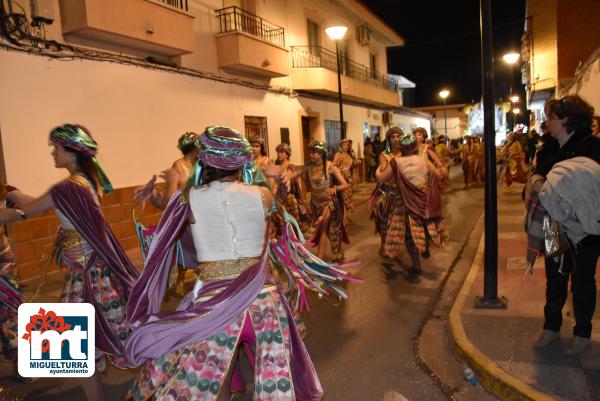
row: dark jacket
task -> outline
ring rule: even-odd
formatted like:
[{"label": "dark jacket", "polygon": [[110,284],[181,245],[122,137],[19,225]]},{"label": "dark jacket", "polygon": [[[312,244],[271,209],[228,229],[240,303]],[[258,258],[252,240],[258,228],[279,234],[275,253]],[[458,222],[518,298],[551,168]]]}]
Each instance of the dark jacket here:
[{"label": "dark jacket", "polygon": [[559,147],[557,141],[552,142],[549,138],[544,138],[545,136],[551,134],[544,134],[542,137],[544,144],[536,156],[537,160],[537,164],[533,174],[539,174],[545,177],[556,163],[575,157],[583,140],[592,134],[590,129],[578,129],[562,147]]}]

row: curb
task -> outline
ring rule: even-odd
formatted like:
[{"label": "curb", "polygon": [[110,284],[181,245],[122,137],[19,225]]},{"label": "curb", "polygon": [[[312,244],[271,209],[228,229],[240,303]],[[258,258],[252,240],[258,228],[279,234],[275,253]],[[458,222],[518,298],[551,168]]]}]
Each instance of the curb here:
[{"label": "curb", "polygon": [[553,397],[536,389],[532,386],[516,378],[503,370],[493,361],[484,354],[467,338],[460,315],[483,261],[484,239],[482,235],[473,263],[462,287],[458,294],[449,314],[449,325],[457,351],[478,374],[480,383],[490,392],[503,400],[513,401],[554,401]]}]

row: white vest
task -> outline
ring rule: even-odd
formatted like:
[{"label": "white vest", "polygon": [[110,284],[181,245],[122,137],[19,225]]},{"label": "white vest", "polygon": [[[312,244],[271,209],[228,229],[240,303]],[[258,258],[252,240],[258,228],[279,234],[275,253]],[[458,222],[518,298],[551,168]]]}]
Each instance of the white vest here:
[{"label": "white vest", "polygon": [[409,182],[419,188],[423,188],[425,186],[428,172],[427,163],[421,155],[416,154],[409,156],[404,156],[396,159],[399,170]]},{"label": "white vest", "polygon": [[259,257],[263,249],[265,229],[265,215],[260,191],[258,187],[235,182],[227,182],[213,181],[208,186],[195,187],[190,190],[189,198],[190,206],[196,223],[190,225],[197,256],[197,260],[201,262],[237,259],[241,257]]}]

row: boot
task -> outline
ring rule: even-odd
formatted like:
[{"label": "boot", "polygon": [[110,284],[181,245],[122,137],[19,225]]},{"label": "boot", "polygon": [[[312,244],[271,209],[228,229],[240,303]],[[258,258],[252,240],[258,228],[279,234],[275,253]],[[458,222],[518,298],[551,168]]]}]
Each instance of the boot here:
[{"label": "boot", "polygon": [[409,272],[416,275],[421,275],[422,273],[420,258],[418,249],[414,249],[416,250],[409,250],[409,254],[411,258],[413,266],[412,267]]}]

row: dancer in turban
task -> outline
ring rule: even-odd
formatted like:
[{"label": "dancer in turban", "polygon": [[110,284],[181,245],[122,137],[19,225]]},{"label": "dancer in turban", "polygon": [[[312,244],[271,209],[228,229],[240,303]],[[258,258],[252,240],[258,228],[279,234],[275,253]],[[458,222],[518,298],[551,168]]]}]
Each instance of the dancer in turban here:
[{"label": "dancer in turban", "polygon": [[136,278],[137,273],[102,215],[98,199],[112,191],[112,186],[96,158],[98,145],[87,129],[80,125],[67,124],[54,128],[50,133],[49,140],[53,147],[52,154],[56,168],[67,168],[69,177],[52,186],[47,193],[19,208],[11,208],[0,211],[0,223],[15,222],[54,208],[60,221],[60,226],[54,252],[58,265],[64,266],[67,271],[66,280],[61,298],[61,302],[84,302],[92,304],[96,311],[96,373],[90,379],[82,379],[83,388],[88,400],[100,400],[104,399],[100,374],[105,369],[105,357],[118,367],[124,368],[130,365],[124,355],[124,344],[129,332],[125,316],[125,305]]},{"label": "dancer in turban", "polygon": [[[173,400],[187,399],[208,401],[227,399],[231,390],[238,388],[239,377],[234,374],[229,389],[226,378],[233,369],[239,347],[243,348],[254,372],[254,400],[288,400],[309,401],[322,399],[322,390],[313,365],[295,326],[291,308],[281,286],[275,283],[270,268],[275,264],[287,271],[291,281],[297,280],[298,295],[308,289],[345,294],[332,283],[348,276],[338,267],[325,264],[310,254],[299,239],[287,212],[283,213],[287,227],[279,238],[269,240],[269,216],[273,208],[273,196],[265,186],[253,185],[252,146],[242,135],[229,127],[213,126],[207,128],[200,138],[201,149],[189,185],[172,197],[160,222],[148,256],[145,268],[135,287],[127,307],[128,319],[133,331],[126,344],[127,356],[137,365],[144,363],[128,397],[138,400],[154,399]],[[190,225],[198,260],[196,284],[174,311],[161,311],[176,239],[186,225]],[[265,173],[270,176],[273,169],[265,169]]]}]

